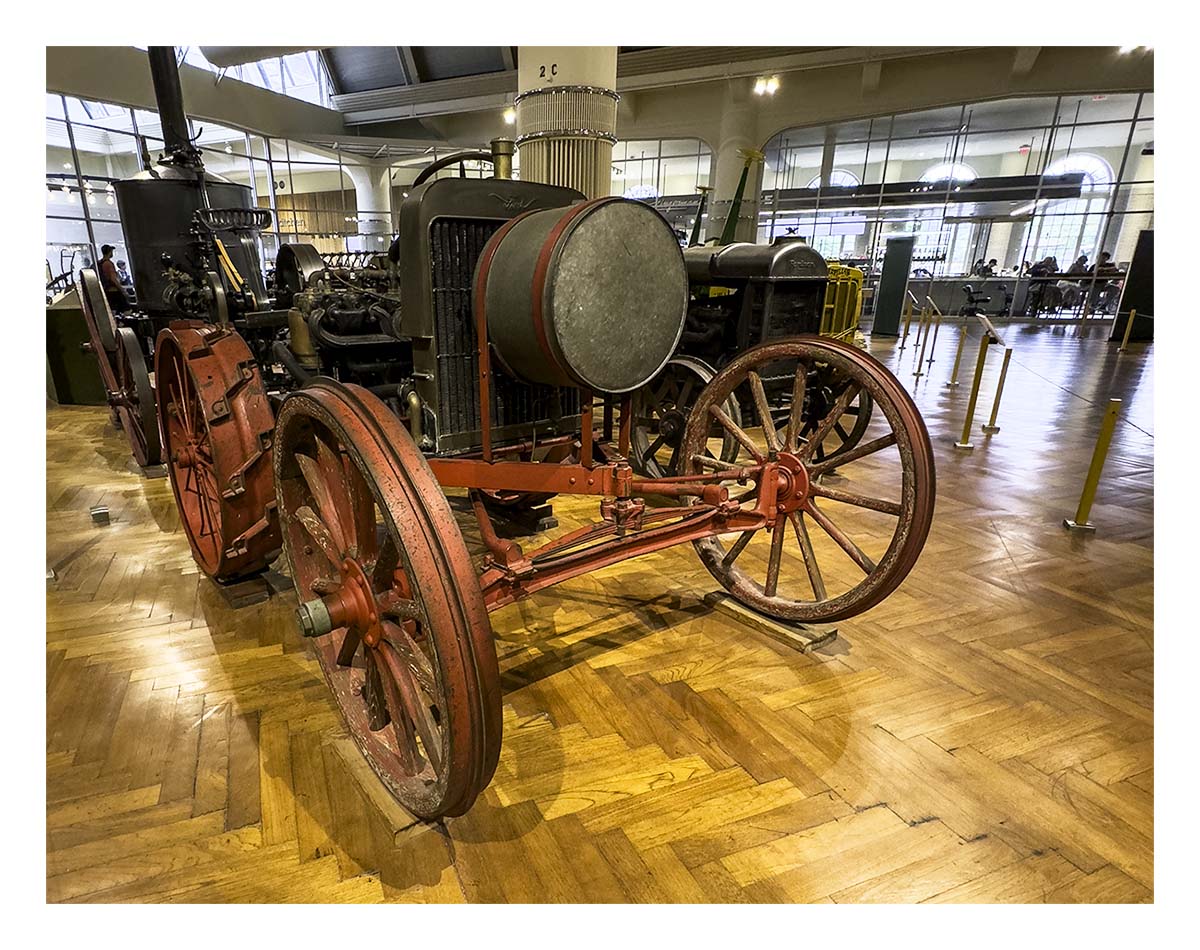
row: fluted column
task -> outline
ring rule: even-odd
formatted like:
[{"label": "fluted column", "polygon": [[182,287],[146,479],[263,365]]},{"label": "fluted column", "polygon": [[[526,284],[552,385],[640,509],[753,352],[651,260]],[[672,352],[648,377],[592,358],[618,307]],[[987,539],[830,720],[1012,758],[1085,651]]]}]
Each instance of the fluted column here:
[{"label": "fluted column", "polygon": [[[750,80],[740,79],[727,82],[724,98],[715,166],[714,190],[706,231],[708,238],[718,237],[723,231],[746,160],[741,150],[760,148],[757,138],[757,111]],[[757,162],[750,169],[739,213],[735,237],[739,241],[756,241],[759,200],[762,182],[762,162]]]},{"label": "fluted column", "polygon": [[590,198],[606,196],[610,192],[612,147],[616,139],[616,47],[520,47],[518,54],[518,94],[514,100],[521,175],[523,180],[576,188]]},{"label": "fluted column", "polygon": [[347,243],[350,251],[386,251],[392,235],[390,172],[389,165],[353,165],[345,164],[344,168],[355,185],[358,236],[349,236]]}]

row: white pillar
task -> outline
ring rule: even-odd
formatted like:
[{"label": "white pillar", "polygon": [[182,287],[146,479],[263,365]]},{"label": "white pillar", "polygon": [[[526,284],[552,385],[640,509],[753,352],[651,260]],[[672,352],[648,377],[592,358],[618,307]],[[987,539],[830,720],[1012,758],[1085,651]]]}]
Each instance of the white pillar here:
[{"label": "white pillar", "polygon": [[390,168],[386,165],[347,165],[343,166],[354,184],[358,212],[357,235],[348,237],[347,244],[349,250],[358,251],[384,252],[388,249],[392,234]]},{"label": "white pillar", "polygon": [[[745,162],[741,149],[757,149],[757,111],[750,79],[729,80],[725,90],[716,158],[714,189],[705,233],[707,240],[720,238]],[[762,162],[752,167],[748,176],[735,233],[736,241],[756,241],[759,200],[762,178]]]},{"label": "white pillar", "polygon": [[518,48],[518,94],[515,100],[517,139],[522,180],[575,188],[591,199],[610,194],[612,147],[615,141],[617,103],[616,82],[617,47],[529,47]]}]

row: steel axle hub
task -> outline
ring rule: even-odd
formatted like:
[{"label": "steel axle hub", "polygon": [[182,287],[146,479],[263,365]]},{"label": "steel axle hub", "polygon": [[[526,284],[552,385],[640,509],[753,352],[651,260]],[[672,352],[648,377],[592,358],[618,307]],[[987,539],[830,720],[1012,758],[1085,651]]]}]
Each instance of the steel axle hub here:
[{"label": "steel axle hub", "polygon": [[370,646],[375,646],[381,638],[379,609],[364,570],[356,560],[347,558],[340,565],[342,585],[330,594],[301,604],[297,609],[297,618],[302,633],[306,638],[323,636],[338,628],[344,627],[352,629]]},{"label": "steel axle hub", "polygon": [[776,506],[778,512],[786,514],[802,508],[809,497],[811,484],[808,470],[798,457],[791,453],[783,452],[778,455]]}]

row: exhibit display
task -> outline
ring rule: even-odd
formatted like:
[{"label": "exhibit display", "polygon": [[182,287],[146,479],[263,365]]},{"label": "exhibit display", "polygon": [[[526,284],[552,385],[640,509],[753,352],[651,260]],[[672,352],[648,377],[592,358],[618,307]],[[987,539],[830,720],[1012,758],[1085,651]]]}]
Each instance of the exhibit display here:
[{"label": "exhibit display", "polygon": [[[276,257],[274,301],[261,282],[253,231],[264,222],[209,174],[185,137],[169,143],[162,174],[141,175],[122,189],[138,289],[161,327],[154,348],[158,426],[180,515],[197,564],[219,585],[265,570],[283,550],[300,603],[297,613],[353,736],[373,769],[404,807],[426,820],[465,813],[493,776],[501,743],[499,670],[487,612],[582,573],[690,540],[713,577],[734,597],[768,616],[809,623],[846,619],[876,604],[900,584],[918,557],[932,518],[936,478],[927,433],[912,400],[886,369],[851,344],[821,336],[828,268],[818,254],[799,242],[682,250],[661,215],[641,202],[502,178],[417,181],[404,200],[393,251],[350,267],[330,265],[309,245],[285,245]],[[703,368],[690,413],[679,421],[678,465],[661,477],[640,477],[631,464],[635,393],[674,356],[688,321],[698,324],[684,350],[732,349],[737,357]],[[597,497],[600,519],[527,551],[497,533],[486,501],[539,502],[557,493]],[[132,330],[120,329],[122,369],[111,388],[126,431],[156,432],[144,420],[151,393]],[[817,505],[821,497],[887,516],[886,542],[870,555]],[[809,529],[824,531],[859,568],[856,581],[827,581],[812,547]],[[475,565],[442,489],[467,489],[487,555]],[[161,112],[182,114],[172,59],[151,51]],[[759,531],[771,537],[764,577],[734,563]],[[869,443],[842,425],[856,413],[866,422],[873,405],[883,425]],[[498,176],[506,170],[507,143],[498,143],[490,156]],[[784,547],[794,548],[802,576],[786,577]],[[688,310],[688,278],[710,290]],[[96,325],[101,352],[112,323],[106,310]],[[861,489],[852,479],[855,462],[870,476]],[[836,462],[839,487],[823,483]]]}]

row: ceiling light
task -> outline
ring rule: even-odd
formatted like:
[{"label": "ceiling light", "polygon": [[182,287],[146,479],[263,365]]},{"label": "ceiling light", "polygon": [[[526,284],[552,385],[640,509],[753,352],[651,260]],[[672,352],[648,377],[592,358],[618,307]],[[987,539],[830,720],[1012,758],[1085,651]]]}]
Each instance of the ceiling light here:
[{"label": "ceiling light", "polygon": [[70,171],[71,167],[72,167],[70,163],[63,163],[63,168]]},{"label": "ceiling light", "polygon": [[765,79],[760,76],[756,81],[753,90],[756,95],[763,95],[766,91],[767,83]]},{"label": "ceiling light", "polygon": [[505,123],[510,125],[515,123],[516,116],[515,109],[510,107],[505,110],[503,114],[503,118]]},{"label": "ceiling light", "polygon": [[233,150],[232,145],[227,143],[224,148],[225,154],[233,154]]},{"label": "ceiling light", "polygon": [[106,202],[109,206],[114,204],[114,200],[113,196],[110,195],[106,197]]},{"label": "ceiling light", "polygon": [[766,84],[766,93],[773,95],[778,89],[780,84],[777,76],[772,76],[767,79]]},{"label": "ceiling light", "polygon": [[1118,49],[1119,54],[1124,55],[1130,53],[1136,49],[1136,46],[1122,46]]}]

